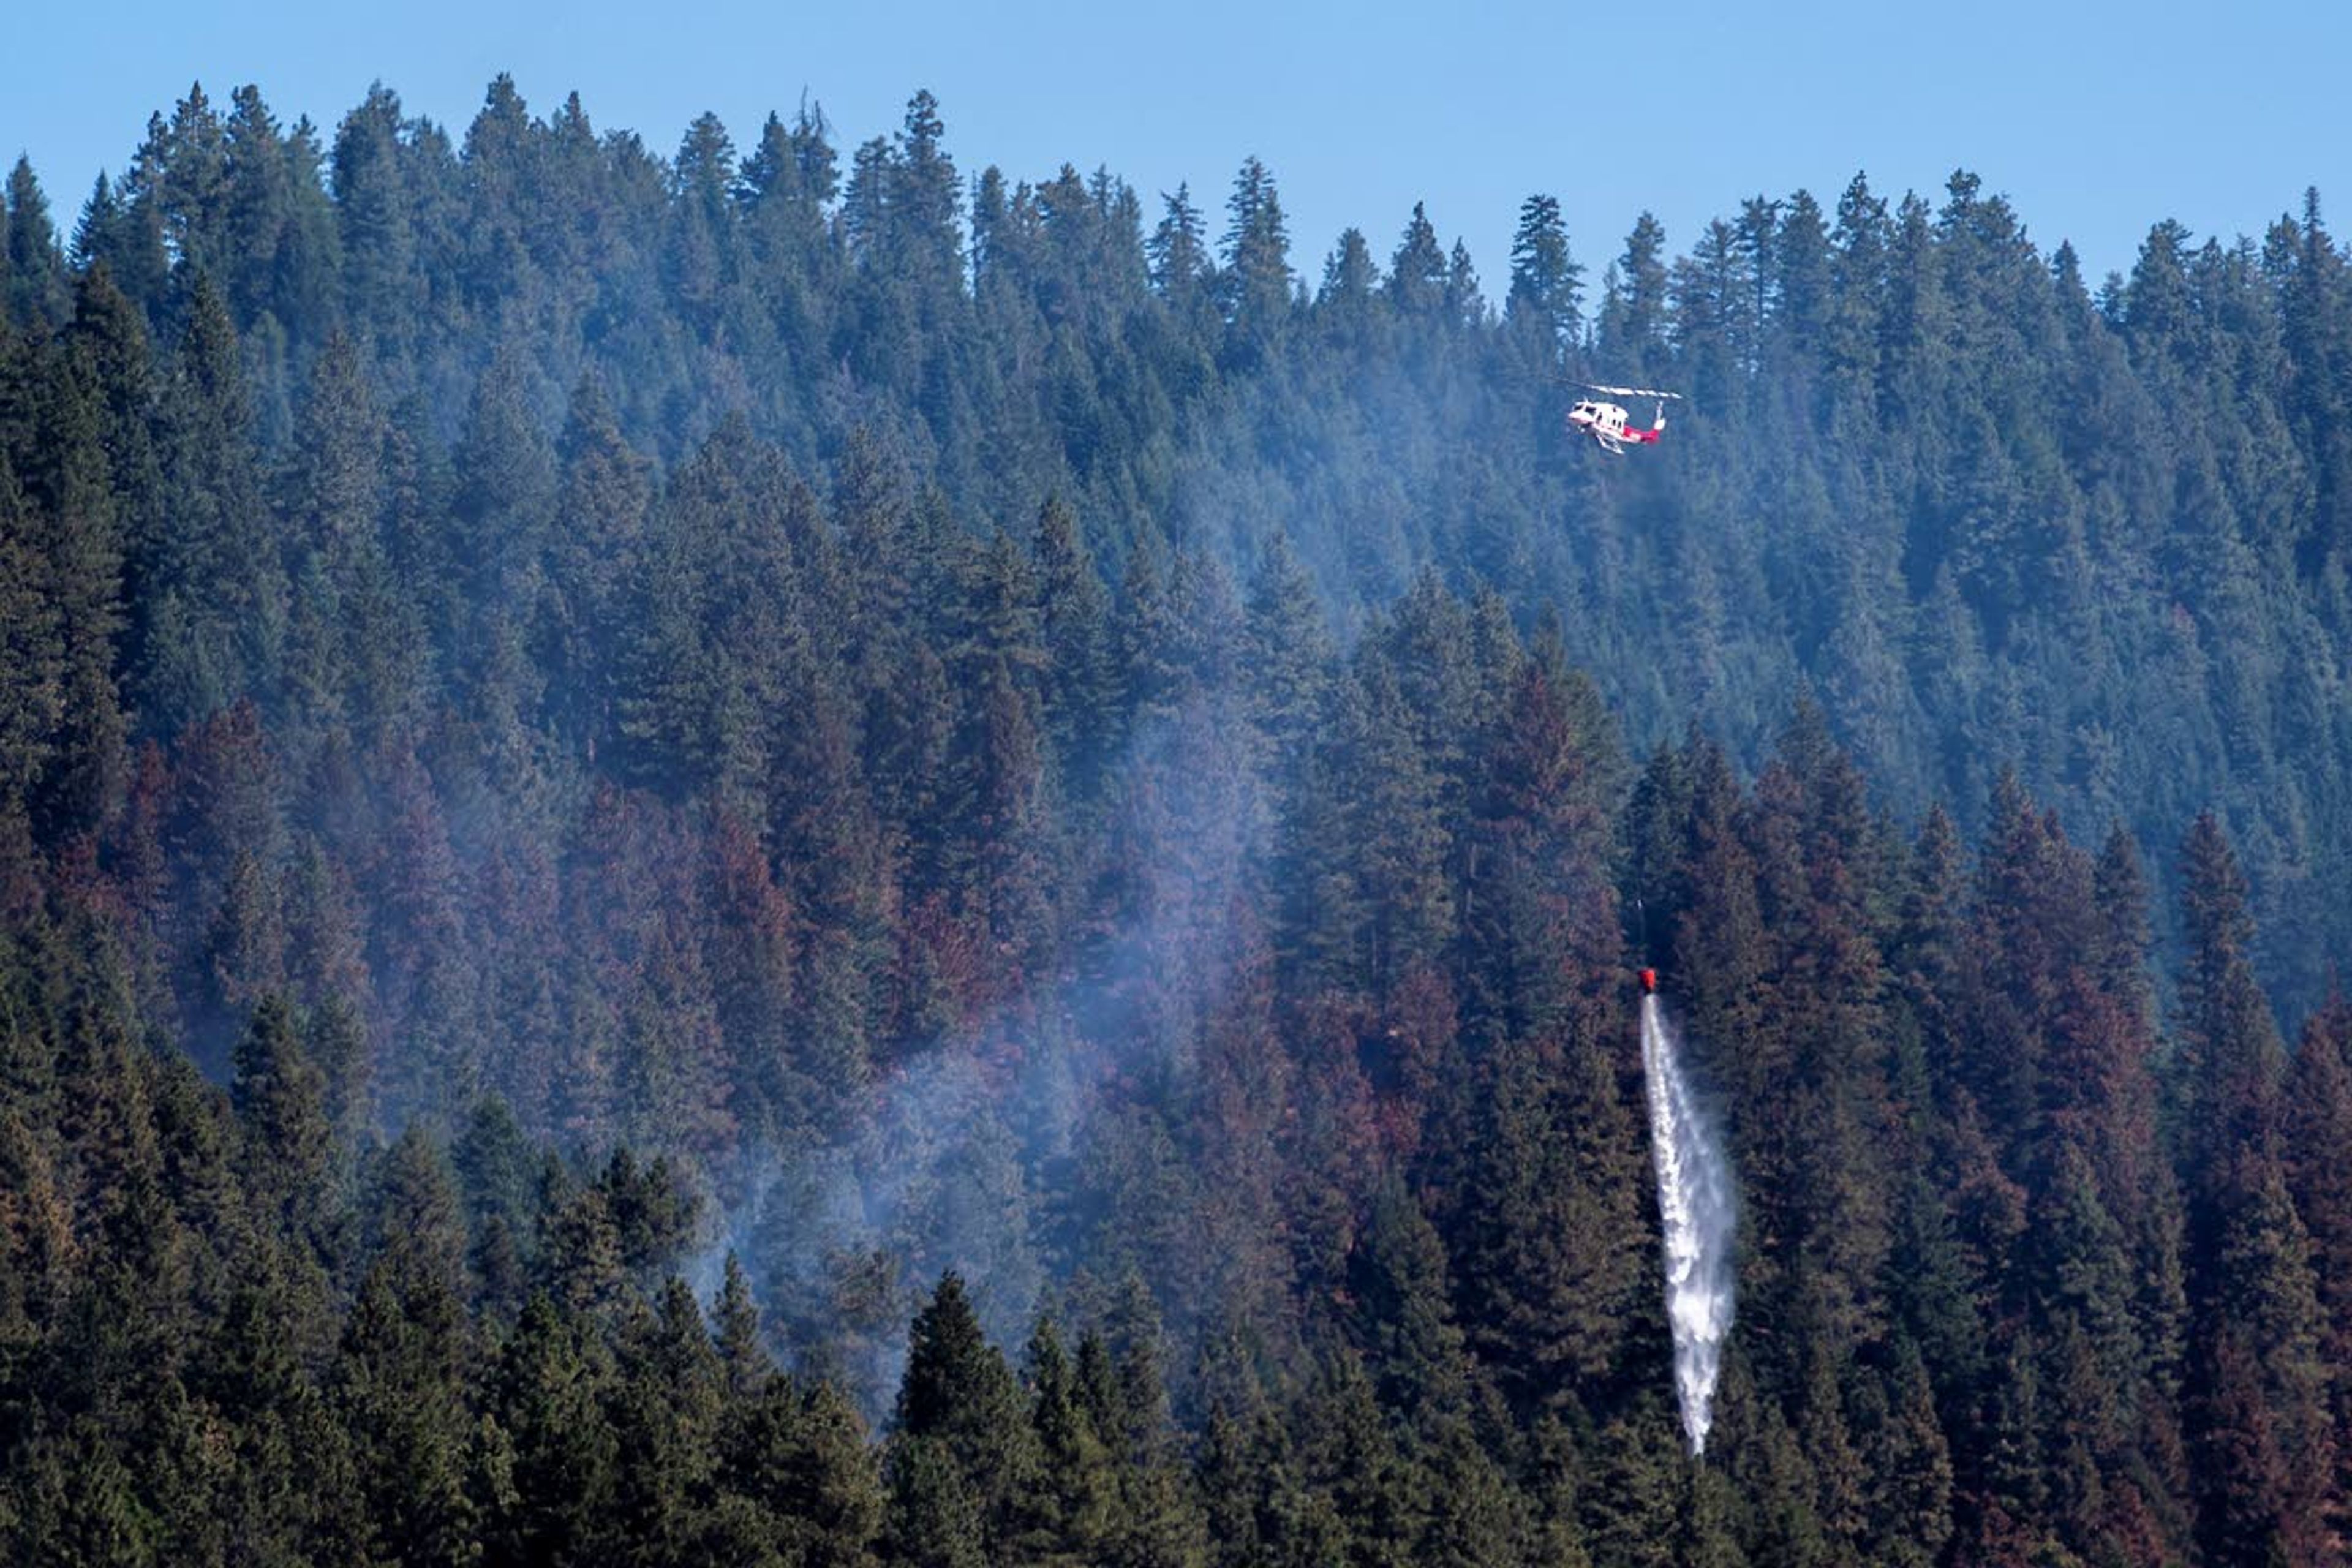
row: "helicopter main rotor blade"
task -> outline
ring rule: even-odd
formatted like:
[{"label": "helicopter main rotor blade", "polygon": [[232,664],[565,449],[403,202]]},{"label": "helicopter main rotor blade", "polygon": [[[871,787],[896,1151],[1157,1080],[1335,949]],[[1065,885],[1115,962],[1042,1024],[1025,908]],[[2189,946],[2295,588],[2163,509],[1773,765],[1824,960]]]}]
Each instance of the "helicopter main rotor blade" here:
[{"label": "helicopter main rotor blade", "polygon": [[1671,400],[1682,400],[1682,395],[1671,392],[1648,389],[1601,385],[1594,384],[1582,384],[1590,390],[1612,395]]}]

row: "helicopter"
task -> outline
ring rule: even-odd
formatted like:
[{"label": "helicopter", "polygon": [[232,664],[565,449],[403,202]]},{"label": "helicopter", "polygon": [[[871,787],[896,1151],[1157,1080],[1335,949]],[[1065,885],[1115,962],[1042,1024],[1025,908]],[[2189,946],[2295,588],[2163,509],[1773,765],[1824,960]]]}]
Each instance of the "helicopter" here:
[{"label": "helicopter", "polygon": [[1568,427],[1589,434],[1604,451],[1622,456],[1627,444],[1657,444],[1665,425],[1664,402],[1682,400],[1679,394],[1654,390],[1583,384],[1587,391],[1612,397],[1648,398],[1656,402],[1653,426],[1647,429],[1627,428],[1628,411],[1620,404],[1587,397],[1575,402],[1566,416]]}]

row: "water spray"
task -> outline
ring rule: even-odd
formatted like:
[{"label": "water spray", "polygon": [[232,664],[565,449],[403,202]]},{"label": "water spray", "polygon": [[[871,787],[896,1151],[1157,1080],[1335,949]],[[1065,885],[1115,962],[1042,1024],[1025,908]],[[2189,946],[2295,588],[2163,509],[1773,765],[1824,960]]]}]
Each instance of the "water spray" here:
[{"label": "water spray", "polygon": [[1693,1455],[1704,1453],[1725,1342],[1732,1324],[1735,1295],[1731,1251],[1735,1219],[1734,1189],[1719,1140],[1698,1106],[1678,1058],[1676,1042],[1655,991],[1654,973],[1643,970],[1641,1033],[1663,1235],[1667,1305],[1681,1415]]}]

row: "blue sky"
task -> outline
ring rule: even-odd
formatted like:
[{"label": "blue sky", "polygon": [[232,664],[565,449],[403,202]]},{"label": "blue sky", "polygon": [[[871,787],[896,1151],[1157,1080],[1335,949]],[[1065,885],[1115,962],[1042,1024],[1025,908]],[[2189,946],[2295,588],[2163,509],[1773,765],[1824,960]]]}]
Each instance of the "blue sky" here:
[{"label": "blue sky", "polygon": [[1914,187],[1934,197],[1960,165],[2011,198],[2044,251],[2071,237],[2092,276],[2127,266],[2150,223],[2175,216],[2199,235],[2255,233],[2319,184],[2339,234],[2352,233],[2352,135],[2339,100],[2352,59],[2352,8],[2335,5],[1982,4],[1936,8],[1827,0],[1766,5],[1671,4],[1439,5],[1252,4],[1225,0],[1129,7],[1029,0],[1000,5],[580,4],[546,9],[424,0],[366,8],[140,2],[111,8],[101,28],[70,6],[35,5],[5,25],[11,59],[0,108],[0,154],[29,152],[65,226],[100,169],[121,169],[146,122],[199,79],[216,100],[252,80],[283,121],[306,113],[329,127],[381,78],[410,108],[462,132],[494,72],[509,69],[535,112],[576,89],[600,129],[632,128],[667,153],[695,113],[714,109],[747,147],[767,110],[817,99],[845,147],[895,128],[916,87],[939,95],[959,166],[1045,178],[1063,162],[1108,165],[1142,191],[1149,213],[1182,179],[1216,220],[1235,167],[1253,153],[1271,165],[1291,219],[1295,263],[1312,279],[1344,226],[1362,227],[1384,260],[1420,199],[1444,238],[1467,240],[1492,297],[1499,298],[1517,204],[1538,189],[1561,198],[1577,253],[1597,275],[1644,207],[1658,213],[1677,252],[1744,196],[1810,188],[1828,206],[1859,168],[1889,197]]}]

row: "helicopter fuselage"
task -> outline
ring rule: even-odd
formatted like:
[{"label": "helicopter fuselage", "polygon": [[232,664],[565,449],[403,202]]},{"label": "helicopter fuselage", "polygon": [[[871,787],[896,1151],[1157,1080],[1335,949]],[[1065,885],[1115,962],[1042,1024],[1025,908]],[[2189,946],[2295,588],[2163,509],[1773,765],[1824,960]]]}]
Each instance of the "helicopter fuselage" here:
[{"label": "helicopter fuselage", "polygon": [[1571,407],[1567,416],[1570,426],[1590,435],[1606,450],[1620,453],[1626,443],[1657,444],[1664,426],[1663,410],[1653,428],[1627,427],[1628,411],[1621,405],[1595,400],[1580,400]]},{"label": "helicopter fuselage", "polygon": [[1664,402],[1680,398],[1678,394],[1641,388],[1590,385],[1588,391],[1656,399],[1654,418],[1650,428],[1628,427],[1628,413],[1625,405],[1598,398],[1580,398],[1568,411],[1567,421],[1570,429],[1590,434],[1605,451],[1621,455],[1628,443],[1656,445],[1665,426]]}]

